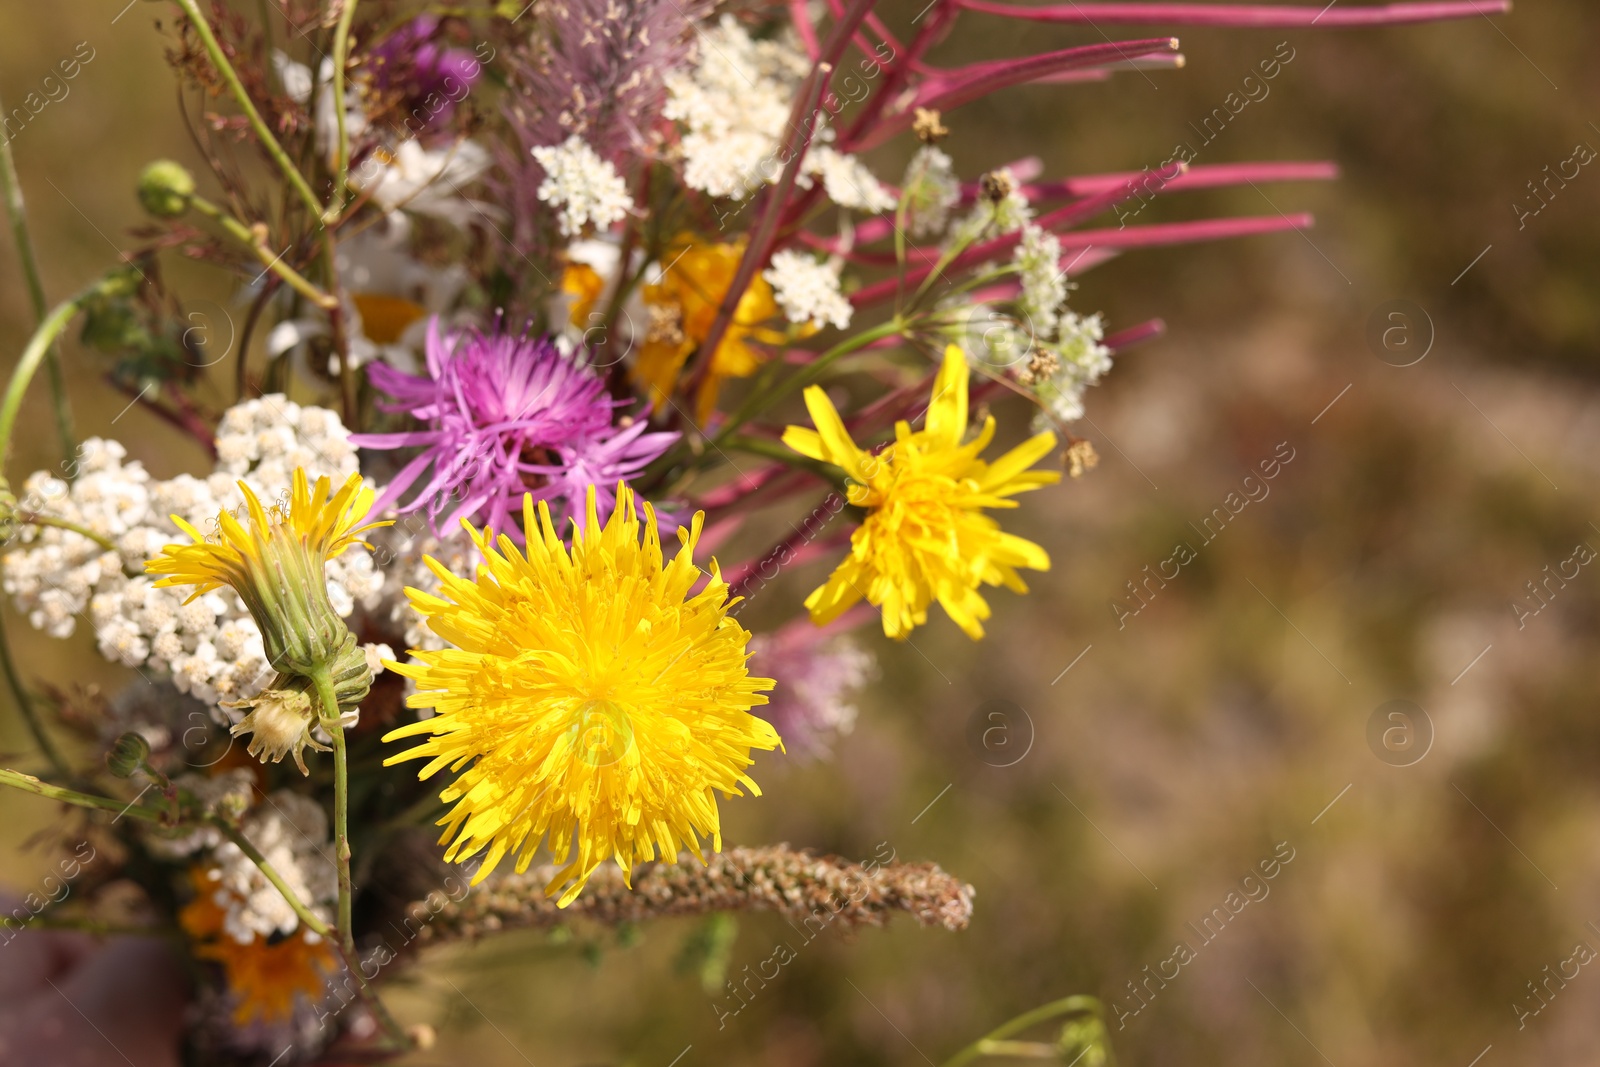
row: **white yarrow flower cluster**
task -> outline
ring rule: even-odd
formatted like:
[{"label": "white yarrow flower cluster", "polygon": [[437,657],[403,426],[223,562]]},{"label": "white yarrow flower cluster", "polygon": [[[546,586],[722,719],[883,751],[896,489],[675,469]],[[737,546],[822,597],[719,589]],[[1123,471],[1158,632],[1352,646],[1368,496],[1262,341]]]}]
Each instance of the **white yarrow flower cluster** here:
[{"label": "white yarrow flower cluster", "polygon": [[[58,637],[70,636],[87,612],[102,656],[131,667],[170,673],[175,687],[208,705],[254,696],[272,678],[259,631],[238,596],[228,590],[214,590],[186,604],[189,590],[157,587],[141,568],[167,544],[185,538],[168,517],[176,513],[205,533],[213,528],[219,511],[244,504],[236,481],[243,479],[265,501],[285,500],[295,467],[340,481],[356,470],[356,453],[338,416],[326,409],[299,406],[276,394],[236,406],[224,415],[216,440],[219,467],[204,479],[185,474],[166,481],[154,480],[139,462],[125,463],[126,450],[117,441],[86,440],[74,462],[78,478],[70,483],[47,472],[33,473],[23,485],[23,506],[94,530],[118,546],[113,553],[79,534],[53,527],[22,526],[15,545],[0,561],[3,589],[34,626]],[[382,591],[383,578],[365,552],[349,552],[328,563],[329,598],[336,611],[346,616]]]},{"label": "white yarrow flower cluster", "polygon": [[[787,129],[795,95],[812,62],[788,40],[756,40],[728,14],[701,31],[699,57],[692,66],[667,75],[668,101],[662,113],[686,128],[680,143],[685,185],[717,197],[744,198],[763,185],[777,180],[783,169],[782,136]],[[820,176],[829,199],[842,206],[875,214],[892,209],[896,200],[858,160],[829,146],[835,132],[819,120],[802,168],[801,186]]]},{"label": "white yarrow flower cluster", "polygon": [[576,133],[560,145],[533,148],[530,152],[547,174],[537,191],[538,199],[558,209],[561,234],[569,237],[579,235],[590,224],[601,231],[624,218],[634,205],[625,183],[612,164],[602,158]]},{"label": "white yarrow flower cluster", "polygon": [[[299,899],[318,917],[331,922],[331,904],[337,899],[337,869],[333,863],[327,815],[316,801],[286,789],[270,794],[242,820],[240,830],[276,870]],[[208,873],[217,888],[212,900],[225,911],[224,931],[240,944],[295,932],[301,922],[282,894],[265,877],[255,863],[229,840],[217,845],[212,855],[218,865]],[[314,941],[317,936],[308,930],[306,935]]]},{"label": "white yarrow flower cluster", "polygon": [[818,329],[830,324],[841,329],[848,328],[854,308],[840,291],[839,275],[828,263],[818,261],[808,254],[792,250],[783,250],[773,255],[770,266],[763,275],[772,286],[775,298],[791,323],[809,323]]}]

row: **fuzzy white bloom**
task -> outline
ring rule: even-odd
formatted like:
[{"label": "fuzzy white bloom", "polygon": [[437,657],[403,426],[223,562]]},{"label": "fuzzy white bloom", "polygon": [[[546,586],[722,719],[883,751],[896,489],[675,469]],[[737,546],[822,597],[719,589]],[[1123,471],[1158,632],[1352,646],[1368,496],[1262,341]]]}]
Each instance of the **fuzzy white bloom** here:
[{"label": "fuzzy white bloom", "polygon": [[906,206],[905,216],[908,233],[913,238],[928,238],[942,233],[948,224],[951,211],[960,202],[960,184],[955,174],[950,156],[934,146],[925,145],[917,151],[908,165],[903,184],[903,195]]},{"label": "fuzzy white bloom", "polygon": [[[330,906],[337,896],[337,869],[334,863],[327,817],[320,804],[293,791],[281,790],[269,795],[243,819],[240,830],[271,864],[303,903],[320,918],[331,920]],[[231,842],[223,842],[213,850],[218,865],[210,874],[218,889],[212,898],[225,912],[224,931],[241,944],[295,932],[301,922],[279,891],[265,877],[255,863]]]},{"label": "fuzzy white bloom", "polygon": [[854,308],[841,292],[837,271],[827,263],[818,261],[808,254],[792,250],[783,250],[773,255],[770,266],[763,275],[772,286],[775,298],[791,323],[811,323],[818,330],[829,324],[841,329],[848,328]]},{"label": "fuzzy white bloom", "polygon": [[1033,219],[1032,207],[1020,190],[1019,184],[1009,168],[1001,168],[985,178],[994,180],[1006,191],[996,202],[981,196],[973,209],[953,226],[948,243],[949,247],[962,247],[983,236],[1008,234],[1022,229]]},{"label": "fuzzy white bloom", "polygon": [[[0,563],[0,585],[34,626],[58,637],[68,637],[87,614],[104,657],[127,666],[170,673],[177,688],[208,705],[254,696],[272,677],[259,632],[241,600],[229,590],[215,590],[186,605],[190,590],[156,587],[150,576],[127,577],[168,543],[184,537],[168,517],[177,514],[205,533],[212,529],[221,510],[243,505],[237,482],[242,479],[265,501],[285,500],[295,467],[304,467],[312,479],[325,475],[338,482],[356,470],[356,453],[340,420],[332,411],[290,403],[283,395],[269,395],[234,407],[224,415],[217,435],[218,469],[205,479],[184,475],[158,482],[137,462],[123,463],[127,451],[116,441],[86,440],[74,462],[78,479],[69,483],[46,472],[35,472],[23,485],[22,506],[93,529],[113,542],[119,551],[109,552],[82,535],[52,527],[24,526]],[[348,552],[327,564],[330,600],[343,615],[375,599],[385,581],[366,552]]]},{"label": "fuzzy white bloom", "polygon": [[[795,95],[812,62],[789,40],[756,40],[728,14],[700,33],[699,57],[691,67],[673,72],[665,78],[669,96],[663,114],[686,127],[681,142],[685,185],[718,197],[744,198],[763,185],[777,180],[784,168],[782,137],[787,129]],[[896,200],[855,158],[829,147],[836,133],[819,119],[801,172],[803,185],[820,176],[828,197],[842,206],[874,213],[891,210]]]},{"label": "fuzzy white bloom", "polygon": [[611,163],[603,159],[576,133],[559,146],[534,147],[530,152],[546,172],[546,178],[537,190],[538,199],[559,210],[559,227],[564,236],[577,236],[591,223],[597,230],[603,230],[625,217],[634,206],[624,181]]},{"label": "fuzzy white bloom", "polygon": [[1101,315],[1080,316],[1068,310],[1061,315],[1057,340],[1047,347],[1059,364],[1050,375],[1035,384],[1035,390],[1057,421],[1065,423],[1074,421],[1084,416],[1083,394],[1087,388],[1097,383],[1112,366],[1111,352],[1103,343],[1104,329]]},{"label": "fuzzy white bloom", "polygon": [[1058,237],[1029,222],[1022,229],[1022,238],[1014,252],[1013,264],[1019,275],[1022,287],[1019,305],[1028,324],[1038,336],[1054,336],[1060,319],[1059,312],[1067,297],[1068,287],[1065,272],[1060,269],[1061,243]]},{"label": "fuzzy white bloom", "polygon": [[[824,190],[829,198],[838,205],[871,214],[877,214],[892,210],[898,201],[871,173],[858,159],[826,145],[813,147],[806,157],[801,168],[805,174],[819,176],[823,179]],[[807,188],[810,183],[806,181],[801,184]]]}]

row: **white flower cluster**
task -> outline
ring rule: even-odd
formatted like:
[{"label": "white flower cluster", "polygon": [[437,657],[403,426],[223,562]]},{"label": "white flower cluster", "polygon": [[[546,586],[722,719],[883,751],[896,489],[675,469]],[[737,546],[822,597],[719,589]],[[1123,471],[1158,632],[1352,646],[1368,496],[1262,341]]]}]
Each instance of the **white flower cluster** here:
[{"label": "white flower cluster", "polygon": [[[896,208],[897,200],[857,158],[826,145],[818,145],[811,149],[804,160],[797,184],[804,189],[811,186],[811,176],[821,176],[828,199],[841,206],[869,214],[879,214]],[[823,136],[831,136],[832,130],[824,130]]]},{"label": "white flower cluster", "polygon": [[[326,814],[317,802],[287,789],[268,794],[242,821],[240,831],[262,854],[300,900],[319,918],[332,921],[330,905],[337,899],[337,877]],[[226,912],[224,931],[240,944],[294,932],[301,922],[280,891],[267,880],[255,863],[230,841],[224,841],[212,852],[217,865],[208,874],[217,887],[212,899]]]},{"label": "white flower cluster", "polygon": [[[1065,423],[1074,421],[1084,416],[1083,394],[1112,367],[1111,351],[1103,344],[1104,329],[1101,315],[1080,316],[1072,311],[1063,311],[1060,317],[1056,340],[1047,347],[1058,363],[1049,375],[1041,378],[1033,387],[1057,421]],[[1044,422],[1042,414],[1037,421]]]},{"label": "white flower cluster", "polygon": [[[324,409],[297,405],[277,394],[240,404],[226,413],[217,434],[218,469],[204,480],[185,474],[167,481],[154,480],[139,462],[123,464],[127,452],[118,442],[92,438],[81,446],[72,483],[46,472],[37,472],[25,482],[22,507],[89,528],[117,545],[116,553],[77,533],[53,527],[23,526],[16,546],[0,560],[3,588],[34,626],[58,637],[68,637],[88,610],[102,655],[133,668],[170,672],[177,688],[209,705],[253,696],[272,678],[258,630],[239,597],[219,589],[186,604],[188,589],[154,587],[154,580],[138,572],[165,544],[185,538],[168,517],[174,513],[208,534],[222,509],[242,507],[243,497],[235,480],[244,479],[263,500],[285,500],[294,467],[304,467],[312,480],[324,474],[340,482],[356,469],[356,453],[338,416]],[[344,616],[379,593],[384,581],[365,552],[347,552],[328,564],[329,597],[334,609]]]},{"label": "white flower cluster", "polygon": [[963,247],[981,237],[1008,234],[1022,229],[1033,219],[1032,207],[1009,168],[1001,168],[985,176],[984,183],[1001,191],[997,200],[982,195],[971,211],[953,226],[948,244],[953,248]]},{"label": "white flower cluster", "polygon": [[1038,336],[1053,337],[1059,324],[1061,305],[1067,300],[1068,286],[1065,272],[1060,269],[1061,245],[1059,238],[1030,222],[1022,228],[1022,238],[1014,253],[1013,262],[1021,281],[1020,309],[1030,327]]},{"label": "white flower cluster", "polygon": [[538,199],[559,210],[559,229],[564,236],[577,236],[591,223],[598,230],[603,230],[625,217],[634,205],[623,180],[611,163],[603,159],[577,134],[573,134],[562,145],[535,147],[530,152],[547,174],[537,191]]},{"label": "white flower cluster", "polygon": [[[685,185],[717,197],[743,198],[765,183],[776,181],[783,169],[781,136],[787,131],[795,94],[811,66],[810,60],[788,41],[756,40],[727,13],[718,23],[700,32],[699,60],[690,68],[673,72],[665,78],[669,96],[663,115],[684,125],[686,131],[681,140]],[[803,166],[802,184],[819,175],[829,198],[841,206],[874,213],[892,209],[897,201],[858,160],[829,146],[835,132],[819,120]]]},{"label": "white flower cluster", "polygon": [[793,250],[783,250],[774,254],[764,276],[773,288],[775,298],[791,323],[809,323],[818,330],[829,324],[841,329],[848,328],[854,308],[840,291],[839,274],[827,263],[818,261],[810,255]]},{"label": "white flower cluster", "polygon": [[951,211],[960,202],[960,184],[955,174],[950,155],[933,146],[925,145],[917,151],[908,165],[903,185],[906,226],[911,238],[928,238],[942,233],[948,225]]}]

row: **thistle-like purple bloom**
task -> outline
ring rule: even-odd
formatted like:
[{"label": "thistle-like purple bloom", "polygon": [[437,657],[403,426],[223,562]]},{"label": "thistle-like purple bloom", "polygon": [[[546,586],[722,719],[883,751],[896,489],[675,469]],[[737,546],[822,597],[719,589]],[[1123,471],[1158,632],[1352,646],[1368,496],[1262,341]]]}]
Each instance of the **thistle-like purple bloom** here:
[{"label": "thistle-like purple bloom", "polygon": [[[377,362],[368,366],[371,384],[394,399],[378,405],[388,411],[409,413],[426,427],[401,433],[352,435],[353,444],[374,449],[421,447],[423,451],[404,466],[376,500],[376,511],[395,506],[400,513],[425,510],[436,533],[446,535],[459,518],[477,515],[483,523],[520,541],[523,534],[517,521],[525,492],[550,504],[553,517],[561,523],[582,510],[588,487],[594,484],[602,522],[614,506],[616,485],[635,476],[679,438],[676,432],[649,432],[645,419],[623,417],[614,425],[617,410],[630,402],[611,398],[600,375],[563,353],[547,338],[473,329],[445,335],[437,318],[430,322],[426,345],[426,375],[411,375]],[[403,505],[399,499],[421,481],[421,488]]]}]

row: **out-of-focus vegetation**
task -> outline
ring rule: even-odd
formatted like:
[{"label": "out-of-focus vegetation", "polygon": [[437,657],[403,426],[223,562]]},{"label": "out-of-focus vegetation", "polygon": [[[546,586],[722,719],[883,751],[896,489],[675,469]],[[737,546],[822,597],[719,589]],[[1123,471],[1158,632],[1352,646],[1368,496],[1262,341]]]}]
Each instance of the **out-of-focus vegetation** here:
[{"label": "out-of-focus vegetation", "polygon": [[[1147,1005],[1110,1028],[1122,1064],[1586,1064],[1600,1045],[1600,977],[1588,972],[1529,998],[1581,940],[1600,947],[1600,574],[1586,566],[1534,616],[1525,590],[1586,543],[1600,549],[1599,175],[1584,171],[1521,230],[1513,204],[1583,141],[1600,146],[1589,108],[1600,76],[1589,60],[1600,11],[1575,0],[1528,5],[1510,18],[1378,31],[1195,31],[1183,33],[1187,70],[1013,91],[948,116],[956,164],[966,173],[1037,154],[1052,174],[1156,167],[1262,58],[1287,39],[1296,52],[1266,99],[1250,104],[1199,160],[1336,159],[1345,178],[1323,185],[1185,193],[1148,207],[1140,223],[1220,205],[1240,215],[1315,210],[1319,228],[1304,234],[1129,255],[1080,279],[1079,310],[1105,310],[1114,328],[1161,314],[1168,338],[1120,358],[1081,429],[1104,459],[1085,479],[1023,499],[1017,531],[1049,546],[1056,564],[1025,599],[999,592],[987,640],[973,645],[943,620],[913,635],[914,645],[869,636],[883,680],[862,696],[860,725],[831,763],[761,760],[766,797],[725,805],[731,842],[789,841],[864,859],[887,841],[901,859],[934,860],[977,885],[977,918],[966,934],[923,932],[908,925],[811,942],[747,1008],[721,1026],[679,923],[639,931],[515,936],[430,957],[409,973],[396,1012],[441,1027],[441,1045],[416,1063],[913,1064],[937,1061],[1009,1017],[1042,1001],[1079,992],[1133,1009],[1129,984],[1164,966],[1179,939],[1197,948],[1176,979],[1148,986]],[[157,156],[191,159],[150,4],[8,5],[0,12],[0,92],[13,103],[87,40],[95,53],[61,98],[14,140],[48,284],[57,299],[98,274],[139,221],[132,185],[140,166]],[[80,432],[114,435],[161,475],[194,466],[194,449],[101,382],[94,356],[69,348]],[[1379,361],[1363,338],[1380,303],[1408,297],[1426,309],[1438,334],[1428,358],[1403,369]],[[20,659],[34,676],[122,686],[83,634],[64,644],[15,622]],[[984,701],[1009,699],[1027,710],[1034,737],[1013,767],[985,765],[967,743],[968,722]],[[1392,698],[1417,703],[1432,720],[1432,749],[1417,764],[1383,763],[1368,746],[1368,722]],[[963,52],[987,55],[1096,38],[1093,34],[969,17]],[[1283,445],[1294,456],[1209,545],[1193,528]],[[5,880],[26,881],[36,859],[21,846],[51,815],[44,805],[5,799]],[[1284,843],[1293,856],[1212,942],[1186,925],[1199,925]],[[29,332],[29,310],[9,249],[1,255],[0,335],[7,360]],[[737,973],[795,935],[779,919],[741,919],[730,967]],[[1179,543],[1197,555],[1134,616],[1113,611]],[[50,412],[29,411],[13,473],[51,460]],[[800,598],[822,571],[787,573],[766,596]],[[5,718],[4,747],[26,743]]]}]

